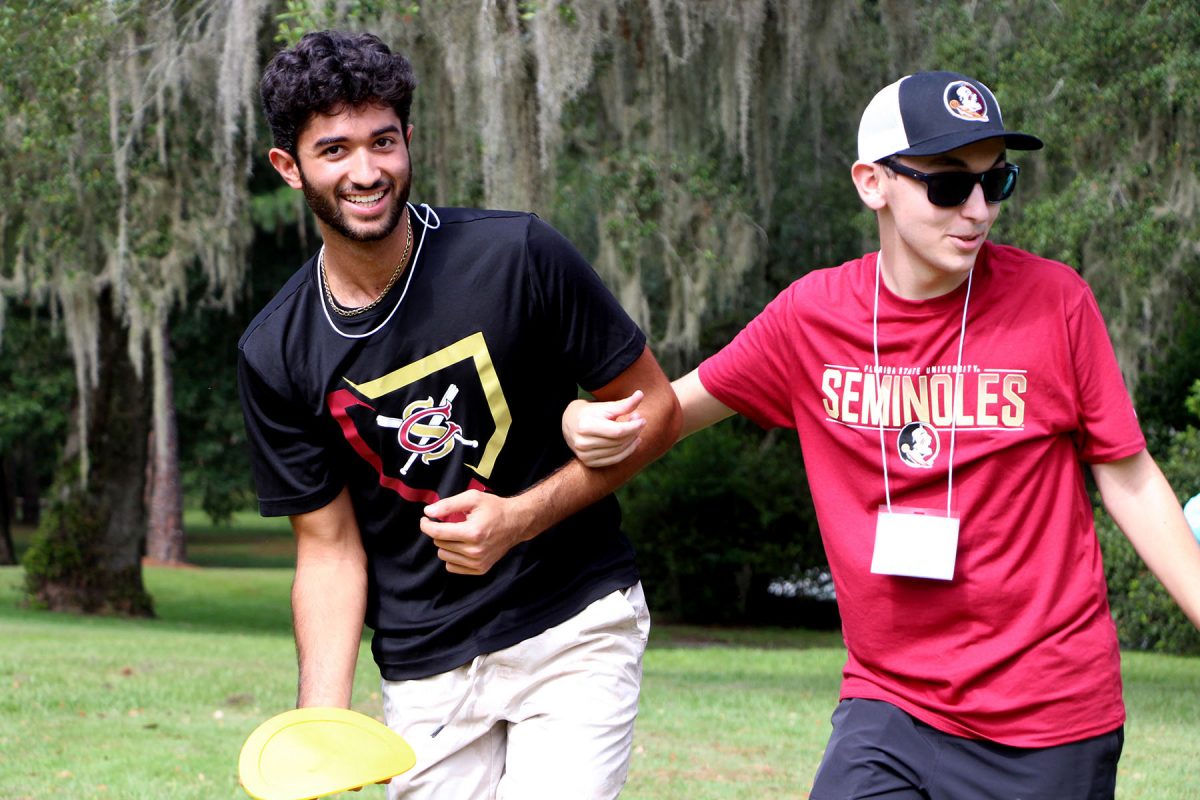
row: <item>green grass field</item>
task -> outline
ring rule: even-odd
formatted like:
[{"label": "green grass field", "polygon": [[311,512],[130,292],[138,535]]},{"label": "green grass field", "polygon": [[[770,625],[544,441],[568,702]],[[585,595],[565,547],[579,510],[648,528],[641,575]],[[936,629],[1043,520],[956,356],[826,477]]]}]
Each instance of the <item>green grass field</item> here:
[{"label": "green grass field", "polygon": [[[236,759],[242,741],[262,719],[293,706],[295,672],[288,606],[291,554],[287,529],[269,525],[237,542],[228,529],[190,530],[189,553],[199,563],[235,563],[255,566],[186,569],[146,568],[146,582],[155,599],[158,619],[138,621],[88,618],[19,609],[20,568],[0,568],[0,798],[7,800],[119,800],[246,797],[236,784]],[[648,653],[631,776],[623,797],[632,800],[675,798],[803,798],[824,746],[844,653],[837,635],[785,630],[733,630],[656,626]],[[1198,797],[1200,770],[1200,659],[1132,653],[1125,656],[1125,685],[1130,717],[1117,794],[1123,800],[1183,800]],[[354,708],[377,717],[381,713],[377,676],[364,645],[355,687]],[[347,798],[382,800],[383,789],[371,787]]]}]

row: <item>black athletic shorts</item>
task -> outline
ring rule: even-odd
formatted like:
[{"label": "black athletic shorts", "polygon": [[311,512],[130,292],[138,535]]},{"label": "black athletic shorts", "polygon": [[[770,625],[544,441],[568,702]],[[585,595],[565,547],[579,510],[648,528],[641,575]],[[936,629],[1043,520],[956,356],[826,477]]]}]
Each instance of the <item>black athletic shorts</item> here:
[{"label": "black athletic shorts", "polygon": [[1099,736],[1059,746],[1028,749],[950,735],[917,720],[887,702],[861,699],[843,700],[832,715],[833,730],[810,796],[812,800],[857,800],[864,797],[879,800],[1113,800],[1118,763],[1123,744],[1123,728]]}]

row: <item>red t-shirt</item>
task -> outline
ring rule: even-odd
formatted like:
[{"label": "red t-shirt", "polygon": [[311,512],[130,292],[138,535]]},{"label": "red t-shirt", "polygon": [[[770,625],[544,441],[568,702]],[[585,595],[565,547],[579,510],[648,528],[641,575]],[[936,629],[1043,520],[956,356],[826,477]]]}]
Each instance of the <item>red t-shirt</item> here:
[{"label": "red t-shirt", "polygon": [[[876,254],[808,274],[783,291],[728,346],[700,365],[700,379],[712,396],[763,426],[796,428],[836,589],[848,651],[841,696],[885,700],[946,733],[1024,747],[1052,746],[1109,732],[1124,722],[1118,647],[1082,465],[1136,455],[1145,445],[1098,307],[1085,282],[1068,267],[1010,247],[986,244],[976,262],[963,347],[960,391],[954,388],[966,284],[944,296],[916,303],[879,289],[879,382],[875,382],[872,328]],[[885,498],[879,423],[882,414],[892,505],[946,510],[952,415],[957,415],[953,462],[953,508],[961,526],[952,581],[882,576],[870,572],[877,514]]]}]

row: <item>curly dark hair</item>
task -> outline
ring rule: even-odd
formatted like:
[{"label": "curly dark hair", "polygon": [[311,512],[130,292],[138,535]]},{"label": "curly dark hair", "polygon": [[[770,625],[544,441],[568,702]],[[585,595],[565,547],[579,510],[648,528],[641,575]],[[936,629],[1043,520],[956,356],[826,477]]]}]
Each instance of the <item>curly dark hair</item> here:
[{"label": "curly dark hair", "polygon": [[266,67],[260,85],[260,94],[266,117],[276,146],[296,156],[296,144],[301,131],[314,114],[335,114],[346,108],[375,104],[392,106],[403,125],[407,126],[416,81],[409,61],[400,54],[395,54],[377,37],[371,34],[326,31],[306,34],[294,47],[278,52]]}]

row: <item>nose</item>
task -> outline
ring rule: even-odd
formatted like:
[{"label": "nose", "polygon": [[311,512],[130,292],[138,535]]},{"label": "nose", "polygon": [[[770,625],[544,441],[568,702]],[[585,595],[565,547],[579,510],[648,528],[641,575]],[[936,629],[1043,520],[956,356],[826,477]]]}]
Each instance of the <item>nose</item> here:
[{"label": "nose", "polygon": [[976,183],[967,199],[960,208],[960,213],[965,217],[974,221],[984,221],[988,219],[991,213],[990,204],[985,200],[981,183]]},{"label": "nose", "polygon": [[375,162],[371,151],[365,147],[354,152],[347,177],[353,184],[360,188],[371,188],[378,182],[381,172]]}]

